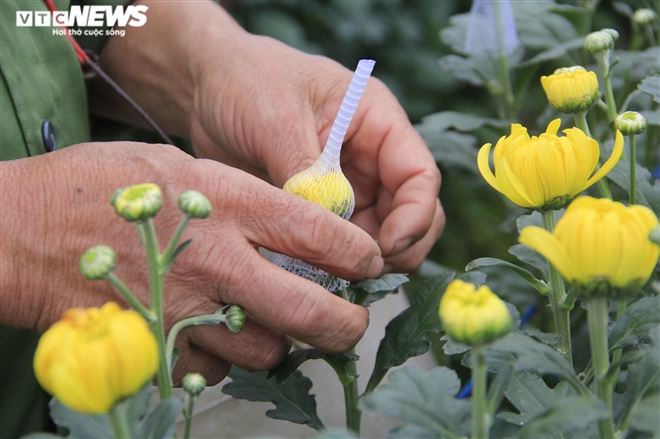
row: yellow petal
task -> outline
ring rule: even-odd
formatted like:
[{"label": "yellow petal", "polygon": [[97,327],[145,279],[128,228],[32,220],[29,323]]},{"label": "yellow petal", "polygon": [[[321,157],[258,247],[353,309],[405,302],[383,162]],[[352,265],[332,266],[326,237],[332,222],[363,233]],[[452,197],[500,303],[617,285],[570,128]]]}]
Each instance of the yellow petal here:
[{"label": "yellow petal", "polygon": [[553,120],[548,126],[545,133],[551,135],[556,135],[557,132],[560,127],[561,123],[561,119],[557,118],[558,119]]},{"label": "yellow petal", "polygon": [[519,242],[535,250],[547,258],[568,281],[576,277],[573,269],[574,265],[572,259],[566,250],[557,238],[546,230],[542,228],[534,226],[527,226],[520,232]]},{"label": "yellow petal", "polygon": [[612,153],[609,159],[603,165],[600,170],[595,173],[587,182],[583,190],[585,190],[595,183],[608,173],[616,164],[621,156],[623,149],[624,144],[623,137],[620,131],[617,130],[615,143]]},{"label": "yellow petal", "polygon": [[488,143],[483,145],[478,154],[478,167],[481,173],[484,178],[492,187],[501,192],[502,192],[496,179],[493,173],[490,168],[489,163],[489,155],[492,144]]}]

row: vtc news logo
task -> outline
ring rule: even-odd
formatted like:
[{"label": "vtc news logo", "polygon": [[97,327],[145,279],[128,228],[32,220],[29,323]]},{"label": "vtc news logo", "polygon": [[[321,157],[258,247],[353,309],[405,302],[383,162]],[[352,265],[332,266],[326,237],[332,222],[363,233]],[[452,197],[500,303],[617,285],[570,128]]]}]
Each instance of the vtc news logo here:
[{"label": "vtc news logo", "polygon": [[142,5],[131,5],[126,7],[118,6],[114,8],[110,6],[80,6],[74,5],[67,11],[16,11],[16,27],[46,27],[51,26],[82,27],[98,27],[107,26],[112,27],[116,26],[123,27],[127,26],[140,27],[146,23],[147,19],[145,13],[149,7]]}]

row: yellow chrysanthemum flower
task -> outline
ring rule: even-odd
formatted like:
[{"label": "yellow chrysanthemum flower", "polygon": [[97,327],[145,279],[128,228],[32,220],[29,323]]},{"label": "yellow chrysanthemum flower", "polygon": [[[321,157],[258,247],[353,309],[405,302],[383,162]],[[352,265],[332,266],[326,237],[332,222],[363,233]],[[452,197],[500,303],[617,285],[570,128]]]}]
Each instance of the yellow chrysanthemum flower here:
[{"label": "yellow chrysanthemum flower", "polygon": [[553,109],[565,113],[575,113],[581,111],[585,111],[595,104],[599,98],[598,80],[595,72],[587,71],[581,66],[557,69],[551,76],[541,76],[541,83],[550,104]]},{"label": "yellow chrysanthemum flower", "polygon": [[475,346],[489,343],[507,334],[512,328],[512,319],[508,309],[504,302],[485,285],[476,288],[473,284],[457,279],[449,284],[441,300],[439,308],[439,315],[444,329],[449,336],[455,341]]},{"label": "yellow chrysanthemum flower", "polygon": [[158,362],[158,353],[156,341],[146,322],[137,312],[130,310],[121,310],[117,304],[110,302],[99,308],[80,309],[76,308],[66,311],[60,320],[44,333],[39,342],[34,359],[35,374],[42,387],[71,409],[84,413],[97,414],[108,412],[116,402],[137,392],[156,373]]},{"label": "yellow chrysanthemum flower", "polygon": [[478,166],[481,173],[490,185],[521,207],[538,210],[558,209],[565,206],[578,195],[596,182],[614,167],[622,153],[624,144],[622,134],[617,131],[615,144],[612,154],[606,163],[596,173],[592,174],[598,163],[600,152],[599,144],[577,128],[564,129],[565,137],[556,136],[561,122],[559,118],[549,124],[545,133],[537,137],[528,135],[526,128],[518,124],[512,124],[511,135],[500,138],[494,149],[494,175],[488,164],[491,144],[484,144],[478,155]]},{"label": "yellow chrysanthemum flower", "polygon": [[600,296],[614,298],[620,298],[636,293],[649,278],[658,260],[660,253],[660,247],[649,239],[649,234],[658,224],[658,219],[652,211],[644,206],[636,205],[628,207],[620,203],[605,199],[597,199],[585,196],[577,199],[569,205],[564,216],[558,222],[552,234],[540,227],[530,226],[522,230],[519,241],[544,255],[558,270],[566,280],[581,289],[587,297]]},{"label": "yellow chrysanthemum flower", "polygon": [[349,219],[355,207],[355,197],[351,184],[341,171],[333,169],[329,171],[324,170],[317,164],[291,177],[284,185],[283,190],[290,193],[298,196],[322,206],[345,219]]}]

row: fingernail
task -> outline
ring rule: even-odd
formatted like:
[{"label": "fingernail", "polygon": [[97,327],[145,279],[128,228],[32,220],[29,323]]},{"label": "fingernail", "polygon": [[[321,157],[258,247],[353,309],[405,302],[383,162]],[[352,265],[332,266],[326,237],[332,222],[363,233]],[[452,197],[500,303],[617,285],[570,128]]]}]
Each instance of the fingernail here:
[{"label": "fingernail", "polygon": [[413,240],[410,236],[409,238],[402,239],[396,242],[390,254],[391,255],[393,255],[398,253],[408,248],[412,244]]},{"label": "fingernail", "polygon": [[366,274],[366,278],[376,278],[380,276],[383,270],[384,266],[384,259],[379,256],[375,256],[372,260]]}]

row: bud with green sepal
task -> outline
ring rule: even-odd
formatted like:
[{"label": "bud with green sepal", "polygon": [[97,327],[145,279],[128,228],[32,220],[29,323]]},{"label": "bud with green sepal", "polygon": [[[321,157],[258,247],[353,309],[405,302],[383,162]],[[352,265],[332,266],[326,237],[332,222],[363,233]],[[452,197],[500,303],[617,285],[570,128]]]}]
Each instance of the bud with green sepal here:
[{"label": "bud with green sepal", "polygon": [[591,71],[587,71],[581,66],[574,66],[555,70],[553,74],[549,76],[541,76],[541,82],[549,102],[552,108],[563,113],[573,114],[574,113],[588,111],[599,99],[600,95],[598,87],[598,80],[596,74]]},{"label": "bud with green sepal", "polygon": [[110,200],[117,213],[129,222],[142,221],[155,216],[162,207],[162,194],[160,189],[157,185],[150,183],[145,183],[122,188],[115,191]]},{"label": "bud with green sepal", "polygon": [[178,199],[178,205],[179,209],[190,217],[193,218],[203,219],[208,218],[212,210],[211,204],[207,197],[197,191],[189,190],[182,194]]},{"label": "bud with green sepal", "polygon": [[98,245],[87,250],[81,257],[79,263],[79,268],[84,277],[90,280],[97,280],[106,278],[111,271],[115,268],[115,263],[116,255],[113,249],[105,245]]},{"label": "bud with green sepal", "polygon": [[246,317],[244,310],[240,306],[236,305],[231,305],[228,309],[225,315],[225,322],[226,326],[231,332],[235,333],[239,332],[243,329],[245,322]]},{"label": "bud with green sepal", "polygon": [[615,120],[615,126],[617,130],[621,131],[622,134],[628,136],[642,134],[646,130],[647,122],[644,116],[639,113],[632,111],[628,111],[619,115]]},{"label": "bud with green sepal", "polygon": [[199,396],[206,386],[206,380],[201,374],[197,373],[188,373],[184,378],[182,382],[183,389],[192,396],[196,397]]},{"label": "bud with green sepal", "polygon": [[585,37],[583,45],[584,49],[589,53],[594,54],[612,49],[619,36],[618,32],[616,30],[607,28],[609,29],[603,29],[589,34]]},{"label": "bud with green sepal", "polygon": [[657,18],[657,14],[651,9],[647,8],[642,8],[635,11],[633,15],[633,22],[639,25],[649,25],[655,22]]}]

